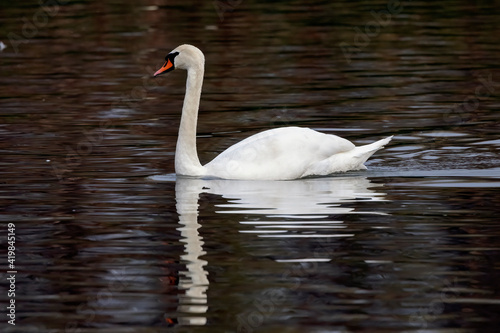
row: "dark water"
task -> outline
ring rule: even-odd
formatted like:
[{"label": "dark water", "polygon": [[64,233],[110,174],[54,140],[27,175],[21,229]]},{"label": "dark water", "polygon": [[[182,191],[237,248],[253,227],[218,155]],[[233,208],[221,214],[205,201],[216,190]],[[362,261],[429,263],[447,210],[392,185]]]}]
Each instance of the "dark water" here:
[{"label": "dark water", "polygon": [[[499,140],[500,78],[500,6],[496,1],[369,1],[159,1],[55,1],[0,2],[0,39],[7,47],[0,54],[0,183],[2,332],[463,332],[498,332],[500,307],[500,193]],[[288,125],[304,126],[340,135],[360,145],[393,134],[394,140],[367,163],[369,171],[287,182],[265,182],[177,179],[172,175],[175,144],[186,75],[179,71],[153,81],[151,74],[161,65],[164,55],[181,43],[195,44],[205,52],[207,65],[200,115],[198,149],[203,164],[230,145],[260,130]],[[8,225],[15,236],[15,297],[9,296]],[[9,324],[7,305],[15,298],[15,326]]]}]

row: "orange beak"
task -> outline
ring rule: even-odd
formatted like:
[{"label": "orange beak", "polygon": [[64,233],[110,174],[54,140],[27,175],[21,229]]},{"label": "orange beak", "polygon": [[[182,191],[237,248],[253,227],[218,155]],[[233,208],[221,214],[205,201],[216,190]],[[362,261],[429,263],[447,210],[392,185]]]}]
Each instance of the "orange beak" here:
[{"label": "orange beak", "polygon": [[165,63],[159,70],[155,72],[153,76],[155,77],[163,73],[167,72],[172,69],[173,69],[174,66],[173,65],[169,58]]}]

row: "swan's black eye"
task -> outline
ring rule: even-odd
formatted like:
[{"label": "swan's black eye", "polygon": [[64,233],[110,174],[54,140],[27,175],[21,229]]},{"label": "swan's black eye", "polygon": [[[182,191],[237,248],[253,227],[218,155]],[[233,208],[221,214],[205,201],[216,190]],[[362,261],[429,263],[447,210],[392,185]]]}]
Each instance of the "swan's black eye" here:
[{"label": "swan's black eye", "polygon": [[169,53],[165,58],[165,61],[168,61],[170,59],[172,62],[173,64],[174,58],[180,53],[178,52],[171,52],[173,53]]}]

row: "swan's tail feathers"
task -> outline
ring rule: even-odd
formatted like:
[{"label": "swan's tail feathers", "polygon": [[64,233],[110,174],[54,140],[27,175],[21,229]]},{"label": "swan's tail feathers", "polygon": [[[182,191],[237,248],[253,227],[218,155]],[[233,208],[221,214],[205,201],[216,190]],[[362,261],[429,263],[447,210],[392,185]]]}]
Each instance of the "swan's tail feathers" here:
[{"label": "swan's tail feathers", "polygon": [[314,175],[326,175],[338,172],[344,172],[352,170],[363,170],[367,168],[363,164],[378,150],[384,147],[392,138],[392,136],[386,138],[367,145],[360,146],[345,152],[335,154],[326,159],[316,162],[309,166],[302,176],[302,177]]},{"label": "swan's tail feathers", "polygon": [[370,144],[365,145],[354,148],[354,152],[353,156],[356,157],[360,158],[364,158],[363,164],[373,153],[382,148],[387,144],[390,142],[393,137],[394,136],[390,136],[390,137],[385,138]]},{"label": "swan's tail feathers", "polygon": [[353,162],[357,163],[357,167],[352,168],[354,169],[363,170],[367,169],[364,163],[377,151],[385,146],[389,142],[390,142],[393,136],[385,138],[370,144],[365,145],[354,148],[352,152]]}]

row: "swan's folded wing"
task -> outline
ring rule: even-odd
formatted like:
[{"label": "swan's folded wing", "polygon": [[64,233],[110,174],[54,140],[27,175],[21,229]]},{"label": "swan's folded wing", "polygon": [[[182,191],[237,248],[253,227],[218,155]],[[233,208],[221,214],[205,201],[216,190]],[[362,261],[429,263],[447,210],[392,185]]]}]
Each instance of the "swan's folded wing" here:
[{"label": "swan's folded wing", "polygon": [[309,165],[335,154],[351,150],[355,147],[350,141],[337,136],[324,134],[307,128],[291,127],[285,127],[262,132],[252,136],[230,147],[205,166],[208,175],[223,178],[236,179],[296,179],[302,175]]}]

